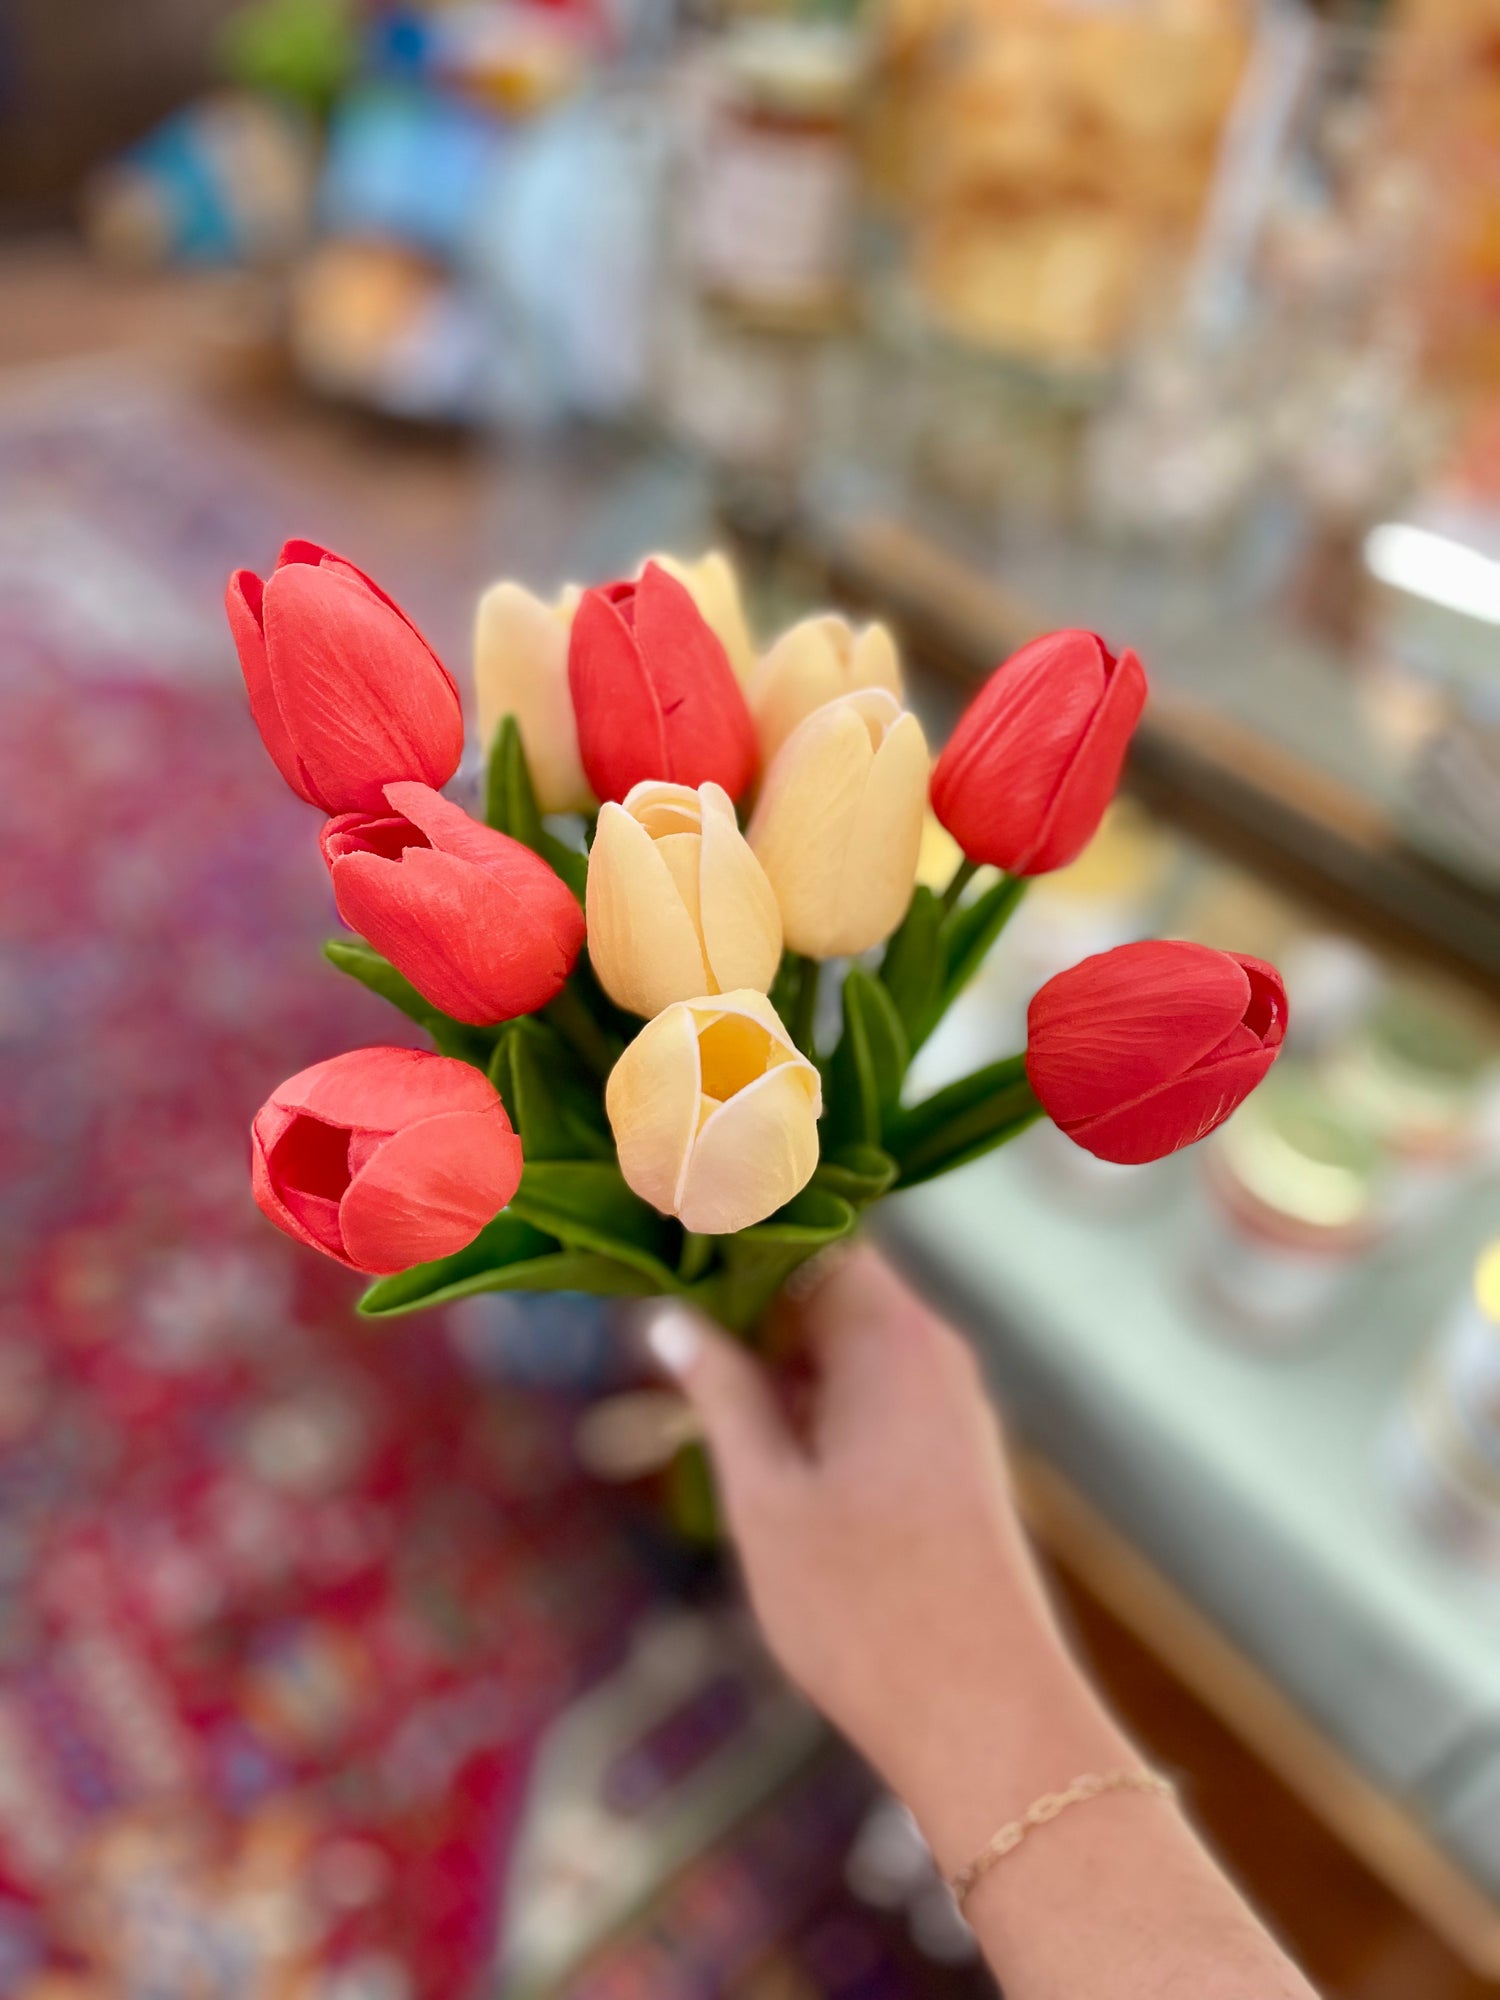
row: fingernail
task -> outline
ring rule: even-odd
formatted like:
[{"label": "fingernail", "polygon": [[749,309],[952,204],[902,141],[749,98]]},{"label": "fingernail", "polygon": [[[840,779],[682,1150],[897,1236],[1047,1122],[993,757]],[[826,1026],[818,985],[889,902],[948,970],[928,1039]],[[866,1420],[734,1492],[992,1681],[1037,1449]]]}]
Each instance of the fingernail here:
[{"label": "fingernail", "polygon": [[660,1367],[670,1375],[679,1376],[690,1368],[699,1349],[701,1336],[692,1315],[680,1307],[668,1306],[659,1311],[650,1322],[645,1333],[647,1347]]}]

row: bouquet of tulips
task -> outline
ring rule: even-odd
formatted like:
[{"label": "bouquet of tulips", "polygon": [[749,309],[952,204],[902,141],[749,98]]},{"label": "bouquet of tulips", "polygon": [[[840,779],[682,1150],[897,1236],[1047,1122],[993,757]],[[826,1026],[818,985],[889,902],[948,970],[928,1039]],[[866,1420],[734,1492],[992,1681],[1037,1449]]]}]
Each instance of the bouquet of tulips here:
[{"label": "bouquet of tulips", "polygon": [[[487,761],[478,814],[444,795],[464,752],[463,711],[454,681],[401,609],[361,570],[316,545],[291,541],[267,579],[237,572],[226,601],[257,727],[286,782],[326,817],[321,840],[339,913],[356,937],[329,943],[327,957],[417,1021],[435,1048],[368,1047],[313,1066],[279,1086],[253,1122],[254,1197],[288,1235],[374,1278],[361,1310],[386,1316],[493,1289],[683,1296],[747,1336],[800,1263],[852,1232],[871,1202],[978,1157],[1046,1114],[1077,1144],[1112,1162],[1145,1162],[1202,1138],[1244,1100],[1276,1058],[1287,1018],[1282,980],[1269,964],[1184,942],[1135,943],[1100,954],[1048,981],[1030,1002],[1027,1049],[912,1102],[908,1067],[998,936],[1030,879],[1078,856],[1110,802],[1146,692],[1139,659],[1079,630],[1036,639],[994,671],[933,765],[887,630],[816,615],[757,649],[727,559],[649,560],[636,578],[568,592],[550,606],[510,581],[494,585],[479,605],[475,670]],[[944,888],[916,882],[929,813],[950,833],[962,857]],[[837,1032],[821,1035],[820,978],[839,974]]]}]

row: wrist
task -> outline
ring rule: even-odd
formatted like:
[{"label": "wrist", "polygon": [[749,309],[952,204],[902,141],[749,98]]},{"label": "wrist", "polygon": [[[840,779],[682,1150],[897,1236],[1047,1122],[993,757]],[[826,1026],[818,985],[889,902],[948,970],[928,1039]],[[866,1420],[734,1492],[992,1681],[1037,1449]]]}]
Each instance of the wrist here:
[{"label": "wrist", "polygon": [[1138,1766],[1141,1757],[1100,1702],[1053,1628],[1041,1624],[1023,1633],[1012,1628],[987,1664],[978,1652],[932,1688],[922,1710],[883,1763],[888,1778],[916,1816],[945,1875],[968,1862],[999,1825],[1021,1813],[1041,1792],[1060,1789],[1084,1772]]}]

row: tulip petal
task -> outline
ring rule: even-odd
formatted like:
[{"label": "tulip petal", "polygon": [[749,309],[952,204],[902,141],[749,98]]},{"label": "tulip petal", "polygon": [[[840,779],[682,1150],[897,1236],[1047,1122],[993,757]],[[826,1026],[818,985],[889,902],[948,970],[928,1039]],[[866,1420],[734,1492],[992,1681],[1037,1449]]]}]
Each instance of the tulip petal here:
[{"label": "tulip petal", "polygon": [[248,693],[252,716],[267,750],[286,783],[310,803],[319,803],[307,790],[292,740],[280,713],[270,675],[263,624],[264,584],[254,572],[244,568],[233,573],[226,590],[226,612]]},{"label": "tulip petal", "polygon": [[419,1050],[380,1046],[350,1051],[297,1073],[279,1086],[270,1102],[282,1115],[302,1110],[329,1123],[387,1132],[433,1115],[436,1102],[444,1112],[485,1109],[498,1100],[496,1091],[481,1072],[464,1062]]},{"label": "tulip petal", "polygon": [[810,1083],[800,1063],[784,1063],[743,1088],[713,1110],[696,1138],[678,1194],[677,1213],[687,1229],[707,1234],[731,1233],[758,1223],[781,1207],[806,1185],[817,1166],[819,1154],[817,1124]]},{"label": "tulip petal", "polygon": [[486,1110],[434,1116],[395,1132],[354,1176],[340,1206],[340,1218],[346,1254],[357,1269],[384,1276],[462,1250],[513,1197],[522,1173],[522,1149],[497,1096]]},{"label": "tulip petal", "polygon": [[1062,1128],[1079,1146],[1101,1158],[1122,1164],[1139,1164],[1162,1157],[1204,1138],[1228,1117],[1258,1085],[1276,1058],[1276,1048],[1266,1047],[1204,1065],[1134,1102],[1097,1118],[1062,1124]]},{"label": "tulip petal", "polygon": [[1147,941],[1097,954],[1047,982],[1033,998],[1028,1013],[1027,1072],[1050,1117],[1068,1131],[1087,1119],[1134,1106],[1212,1055],[1244,1015],[1252,991],[1246,971],[1232,956],[1195,943]]},{"label": "tulip petal", "polygon": [[621,1174],[630,1188],[664,1214],[673,1214],[679,1178],[698,1124],[700,1075],[696,1027],[690,1007],[678,1002],[653,1018],[618,1059],[606,1084],[606,1111],[615,1140]]},{"label": "tulip petal", "polygon": [[377,810],[386,781],[413,777],[439,786],[452,776],[462,754],[463,724],[457,689],[418,634],[380,592],[373,598],[363,579],[342,565],[311,567],[296,563],[277,570],[265,588],[263,609],[267,661],[274,700],[289,738],[295,743],[304,793],[328,811]]},{"label": "tulip petal", "polygon": [[774,892],[762,866],[741,834],[731,800],[721,787],[706,783],[701,789],[702,830],[699,863],[699,899],[704,950],[714,987],[723,992],[747,987],[765,991],[775,977],[783,951],[782,920]]},{"label": "tulip petal", "polygon": [[1034,846],[1017,864],[1014,872],[1035,874],[1051,872],[1074,861],[1090,841],[1116,791],[1130,740],[1144,708],[1147,691],[1145,674],[1136,652],[1127,648],[1118,658],[1094,715],[1063,772],[1040,824]]},{"label": "tulip petal", "polygon": [[758,657],[746,617],[734,567],[723,552],[714,548],[692,563],[664,554],[648,558],[686,587],[700,612],[720,640],[737,680],[743,685],[748,682]]},{"label": "tulip petal", "polygon": [[848,834],[842,873],[843,932],[837,949],[852,956],[888,937],[904,916],[912,898],[926,812],[930,757],[918,718],[905,711],[886,732],[871,766],[865,789]]},{"label": "tulip petal", "polygon": [[441,660],[402,606],[381,587],[376,580],[348,559],[320,545],[301,538],[290,538],[283,545],[277,559],[276,570],[294,563],[325,569],[354,578],[392,611],[422,643],[440,669]]},{"label": "tulip petal", "polygon": [[824,957],[841,951],[843,877],[849,829],[857,815],[874,756],[869,727],[851,698],[842,698],[808,716],[781,748],[767,773],[747,838],[774,889],[781,912],[787,947]]},{"label": "tulip petal", "polygon": [[591,964],[611,997],[620,1006],[649,1017],[668,1004],[705,989],[707,974],[698,932],[657,844],[623,806],[607,802],[601,809],[589,863],[586,893],[586,912]]},{"label": "tulip petal", "polygon": [[537,1010],[558,995],[576,957],[576,943],[563,938],[523,890],[457,856],[427,848],[408,848],[398,864],[370,855],[349,855],[335,862],[331,871],[339,913],[345,922],[392,962],[424,997],[454,1018],[472,1025],[487,1025]]},{"label": "tulip petal", "polygon": [[347,1264],[338,1223],[338,1205],[335,1199],[322,1198],[319,1208],[311,1209],[306,1200],[284,1198],[270,1163],[278,1141],[297,1120],[297,1114],[270,1103],[258,1114],[252,1127],[252,1197],[264,1215],[287,1234],[306,1245]]},{"label": "tulip petal", "polygon": [[650,671],[662,718],[670,767],[657,772],[642,770],[640,777],[661,776],[689,785],[715,780],[735,799],[745,790],[755,770],[756,744],[749,712],[721,642],[683,585],[652,561],[646,564],[634,597],[635,634]]},{"label": "tulip petal", "polygon": [[481,748],[488,754],[501,719],[508,713],[516,716],[538,805],[543,814],[586,810],[594,800],[582,766],[568,673],[569,639],[573,605],[565,599],[550,607],[517,583],[502,580],[484,593],[476,613],[474,671]]},{"label": "tulip petal", "polygon": [[671,776],[659,701],[640,654],[634,634],[609,596],[597,589],[585,592],[574,616],[569,645],[569,679],[583,766],[593,790],[602,799],[619,799],[640,778]]}]

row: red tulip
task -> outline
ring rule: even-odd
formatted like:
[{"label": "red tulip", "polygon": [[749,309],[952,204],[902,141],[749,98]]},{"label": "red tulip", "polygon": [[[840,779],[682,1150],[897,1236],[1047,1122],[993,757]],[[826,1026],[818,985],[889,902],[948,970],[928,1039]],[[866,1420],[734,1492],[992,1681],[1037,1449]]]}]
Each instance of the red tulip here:
[{"label": "red tulip", "polygon": [[756,741],[751,717],[723,646],[683,585],[657,564],[648,561],[639,580],[615,583],[585,591],[575,614],[570,638],[569,675],[584,770],[600,801],[621,801],[636,783],[651,779],[696,787],[711,780],[736,799],[745,791],[756,769]]},{"label": "red tulip", "polygon": [[1050,1118],[1075,1142],[1102,1159],[1137,1164],[1164,1156],[1205,1136],[1228,1117],[1261,1080],[1279,1053],[1286,1027],[1287,1001],[1280,974],[1268,963],[1188,942],[1129,943],[1087,959],[1048,981],[1029,1004],[1026,1068],[1032,1087]]},{"label": "red tulip", "polygon": [[586,923],[579,903],[549,866],[527,846],[478,822],[425,784],[397,783],[385,786],[385,812],[344,814],[327,822],[321,839],[341,918],[388,958],[426,999],[454,1018],[470,1024],[491,1024],[542,1008],[560,992],[583,944]]},{"label": "red tulip", "polygon": [[1021,875],[1045,874],[1074,860],[1091,839],[1115,791],[1129,741],[1146,699],[1145,675],[1134,651],[1112,655],[1095,633],[1067,629],[1037,638],[997,667],[959,721],[934,770],[930,794],[934,811],[969,859]]},{"label": "red tulip", "polygon": [[413,779],[438,787],[451,779],[463,752],[463,721],[458,689],[432,650],[393,600],[352,564],[311,542],[287,541],[268,580],[242,568],[230,578],[225,605],[256,722],[273,761],[293,790],[327,813],[380,810],[385,783]]},{"label": "red tulip", "polygon": [[512,1198],[522,1173],[522,1150],[499,1095],[483,1074],[469,1064],[421,1051],[378,1046],[352,1051],[305,1069],[282,1084],[257,1114],[252,1129],[254,1199],[283,1232],[357,1270],[384,1276],[464,1248]]}]

